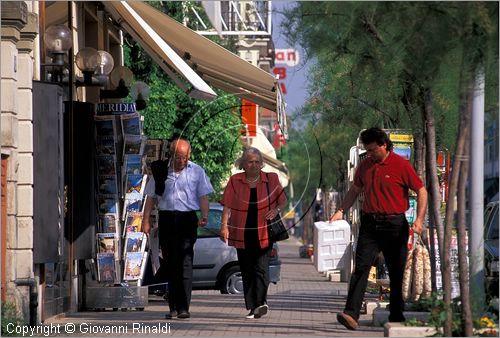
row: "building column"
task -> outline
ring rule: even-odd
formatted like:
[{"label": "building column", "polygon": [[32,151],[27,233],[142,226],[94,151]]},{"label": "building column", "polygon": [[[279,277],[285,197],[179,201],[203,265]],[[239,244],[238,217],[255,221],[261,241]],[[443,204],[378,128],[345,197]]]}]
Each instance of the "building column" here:
[{"label": "building column", "polygon": [[7,157],[7,186],[4,195],[7,200],[7,219],[2,219],[2,225],[6,227],[7,236],[6,241],[6,266],[5,276],[6,288],[5,292],[7,301],[15,304],[18,310],[22,315],[25,322],[29,323],[30,303],[29,287],[15,285],[16,278],[34,278],[33,261],[33,183],[32,104],[33,58],[32,56],[33,43],[38,31],[37,16],[29,12],[26,2],[12,2],[2,2],[2,25],[1,29],[2,37],[1,46],[2,60],[1,83],[2,87],[1,112],[1,134],[2,142],[1,146],[2,154]]}]

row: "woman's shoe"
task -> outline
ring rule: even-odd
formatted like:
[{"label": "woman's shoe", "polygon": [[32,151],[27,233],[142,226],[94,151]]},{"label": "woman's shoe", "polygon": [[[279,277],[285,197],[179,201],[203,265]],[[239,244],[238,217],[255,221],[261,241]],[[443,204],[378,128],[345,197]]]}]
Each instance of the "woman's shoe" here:
[{"label": "woman's shoe", "polygon": [[269,306],[266,304],[265,304],[258,307],[254,310],[254,318],[259,318],[267,314],[269,309]]},{"label": "woman's shoe", "polygon": [[247,319],[254,319],[254,311],[253,309],[244,317]]}]

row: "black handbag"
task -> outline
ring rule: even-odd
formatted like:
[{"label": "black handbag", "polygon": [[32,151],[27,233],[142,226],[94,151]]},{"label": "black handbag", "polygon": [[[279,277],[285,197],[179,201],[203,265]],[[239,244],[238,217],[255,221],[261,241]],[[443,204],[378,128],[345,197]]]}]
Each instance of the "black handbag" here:
[{"label": "black handbag", "polygon": [[[271,242],[275,242],[285,240],[289,238],[288,232],[285,226],[282,221],[280,214],[279,213],[272,219],[267,221],[267,225],[268,237]],[[270,201],[269,183],[267,180],[266,185],[268,196],[268,202],[269,210],[271,210]]]}]

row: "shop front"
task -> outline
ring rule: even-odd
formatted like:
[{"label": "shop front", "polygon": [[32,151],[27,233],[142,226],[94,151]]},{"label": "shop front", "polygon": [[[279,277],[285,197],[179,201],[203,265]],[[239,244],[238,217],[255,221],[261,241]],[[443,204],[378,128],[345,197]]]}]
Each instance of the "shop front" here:
[{"label": "shop front", "polygon": [[[122,100],[119,95],[120,86],[129,87],[123,67],[123,34],[129,34],[187,94],[196,99],[211,100],[217,98],[212,86],[250,100],[283,115],[284,106],[274,77],[215,44],[143,2],[22,2],[2,2],[2,233],[7,233],[2,238],[2,300],[16,305],[27,323],[39,323],[57,314],[85,310],[87,299],[86,289],[97,253],[96,236],[102,223],[100,205],[95,194],[100,188],[96,132],[95,125],[96,108],[98,104],[119,104]],[[89,74],[84,67],[88,62],[82,50],[91,47],[113,61],[114,67],[107,64]],[[65,25],[71,33],[68,44],[57,37],[50,42],[49,27]],[[107,76],[113,79],[112,70],[121,70],[114,81],[98,82]],[[104,66],[112,69],[101,71]]]}]

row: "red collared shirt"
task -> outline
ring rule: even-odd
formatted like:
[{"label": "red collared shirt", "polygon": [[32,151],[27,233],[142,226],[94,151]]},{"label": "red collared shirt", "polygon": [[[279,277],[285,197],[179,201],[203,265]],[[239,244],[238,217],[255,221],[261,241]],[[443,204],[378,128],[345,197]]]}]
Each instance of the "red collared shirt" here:
[{"label": "red collared shirt", "polygon": [[391,151],[387,158],[382,162],[377,162],[370,157],[362,161],[356,172],[354,180],[354,185],[362,188],[364,193],[364,199],[362,209],[365,213],[394,214],[403,213],[409,208],[408,195],[408,188],[417,191],[423,186],[423,183],[409,162]]},{"label": "red collared shirt", "polygon": [[[244,248],[244,231],[247,217],[250,194],[250,187],[245,178],[245,173],[241,172],[231,176],[227,185],[220,203],[232,210],[228,224],[229,234],[228,244],[237,248]],[[265,214],[269,209],[269,201],[271,209],[275,208],[279,205],[285,204],[287,200],[285,193],[280,183],[276,173],[268,173],[260,172],[260,182],[256,184],[257,192],[257,206],[258,212],[257,219],[258,235],[261,248],[265,248],[269,246],[267,230],[267,223],[265,218]],[[266,182],[269,182],[269,189],[270,195],[268,200]]]}]

